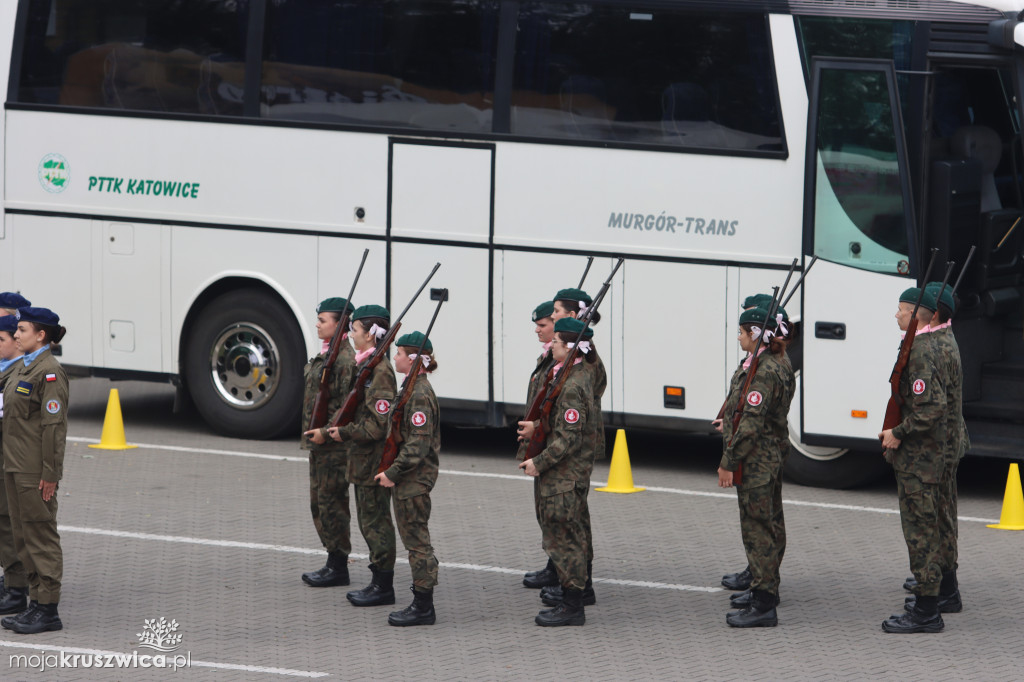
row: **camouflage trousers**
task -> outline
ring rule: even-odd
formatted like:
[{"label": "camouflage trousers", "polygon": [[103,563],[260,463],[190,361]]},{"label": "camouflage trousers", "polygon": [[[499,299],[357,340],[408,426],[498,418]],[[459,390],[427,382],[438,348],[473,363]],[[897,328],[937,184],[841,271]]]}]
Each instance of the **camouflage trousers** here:
[{"label": "camouflage trousers", "polygon": [[781,495],[781,464],[766,484],[750,488],[741,485],[737,489],[737,497],[739,506],[741,534],[748,563],[752,576],[751,589],[765,591],[777,596],[780,582],[780,567],[786,544],[786,538]]},{"label": "camouflage trousers", "polygon": [[27,588],[28,584],[26,573],[23,565],[16,551],[10,515],[7,500],[6,487],[2,478],[2,468],[0,468],[0,567],[2,567],[5,587]]},{"label": "camouflage trousers", "polygon": [[[583,526],[586,550],[586,559],[588,563],[592,563],[594,558],[592,531],[588,500],[590,488],[589,478],[585,483],[581,482],[582,501],[581,506],[580,515]],[[536,484],[534,497],[536,517],[541,528],[543,529],[543,525],[541,522],[541,497],[538,491],[538,487]]]},{"label": "camouflage trousers", "polygon": [[958,505],[957,472],[959,460],[946,463],[939,485],[939,515],[940,553],[939,560],[944,573],[955,571],[958,567]]},{"label": "camouflage trousers", "polygon": [[438,582],[438,563],[432,546],[428,525],[431,509],[430,494],[422,494],[406,499],[393,498],[396,525],[404,546],[408,552],[414,587],[421,591],[431,590]]},{"label": "camouflage trousers", "polygon": [[391,496],[390,489],[375,485],[364,485],[354,484],[359,529],[368,547],[370,560],[378,569],[393,572],[396,558],[396,542],[395,529],[391,519],[390,506]]},{"label": "camouflage trousers", "polygon": [[917,476],[897,471],[896,475],[902,528],[908,550],[911,569],[918,583],[913,590],[917,596],[938,596],[942,572],[940,521],[940,507],[941,485],[925,483]]},{"label": "camouflage trousers", "polygon": [[535,481],[535,493],[539,500],[539,509],[538,518],[542,532],[542,546],[556,568],[560,584],[564,587],[581,589],[585,588],[587,577],[588,534],[589,524],[585,528],[583,520],[583,509],[585,505],[585,493],[578,484],[568,491],[546,496],[539,496],[539,477]]},{"label": "camouflage trousers", "polygon": [[25,569],[31,599],[44,604],[55,604],[59,602],[63,569],[63,558],[56,518],[58,507],[58,494],[54,495],[48,502],[44,502],[39,489],[40,474],[4,473],[4,480],[16,551]]},{"label": "camouflage trousers", "polygon": [[351,539],[350,535],[351,517],[349,498],[349,483],[347,477],[347,453],[343,450],[322,450],[314,449],[309,451],[310,477],[310,505],[313,522],[323,546],[330,552],[338,552],[347,557],[351,552]]}]

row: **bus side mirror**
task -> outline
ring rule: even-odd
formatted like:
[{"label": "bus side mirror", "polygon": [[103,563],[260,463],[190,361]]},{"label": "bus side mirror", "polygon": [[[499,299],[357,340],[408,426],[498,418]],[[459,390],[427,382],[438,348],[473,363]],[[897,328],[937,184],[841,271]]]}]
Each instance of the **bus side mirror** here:
[{"label": "bus side mirror", "polygon": [[1021,22],[1015,19],[1000,19],[990,22],[988,26],[987,41],[992,46],[1008,50],[1013,50],[1016,45],[1024,46],[1024,28],[1021,28],[1018,32],[1018,28],[1024,26]]}]

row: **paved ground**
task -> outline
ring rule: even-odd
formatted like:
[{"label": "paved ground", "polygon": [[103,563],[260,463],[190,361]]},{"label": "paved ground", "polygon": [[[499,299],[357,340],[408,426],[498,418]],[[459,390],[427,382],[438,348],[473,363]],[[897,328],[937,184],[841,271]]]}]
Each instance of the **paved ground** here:
[{"label": "paved ground", "polygon": [[[385,624],[389,607],[356,610],[344,598],[345,588],[312,589],[299,582],[300,573],[320,566],[324,556],[308,516],[306,460],[292,441],[260,442],[215,438],[195,416],[171,414],[172,393],[164,386],[77,379],[72,385],[72,419],[59,512],[66,561],[61,632],[26,637],[0,632],[0,678],[9,679],[111,680],[162,679],[267,680],[320,675],[341,679],[826,679],[1021,679],[1023,594],[1020,588],[1024,533],[989,530],[982,521],[998,519],[1007,464],[979,461],[965,465],[962,477],[961,524],[963,613],[948,615],[942,635],[893,636],[880,631],[881,620],[902,608],[907,561],[890,481],[865,490],[845,492],[786,486],[788,538],[778,628],[740,631],[724,625],[729,595],[718,586],[721,574],[744,566],[734,495],[715,488],[716,443],[708,439],[630,435],[634,480],[650,489],[634,495],[590,494],[595,536],[598,605],[588,608],[585,628],[541,629],[532,623],[540,604],[536,592],[521,587],[521,572],[543,564],[528,480],[516,474],[506,433],[447,431],[431,529],[442,566],[436,626],[400,629]],[[10,668],[10,655],[137,652],[145,619],[176,619],[192,667],[186,670],[64,669],[41,672]],[[113,453],[86,447],[99,433],[109,387],[120,387],[129,440],[144,446]],[[364,545],[356,532],[351,572],[357,588],[369,581]],[[408,564],[398,565],[399,608],[410,601]],[[607,460],[595,472],[595,481],[607,477]]]}]

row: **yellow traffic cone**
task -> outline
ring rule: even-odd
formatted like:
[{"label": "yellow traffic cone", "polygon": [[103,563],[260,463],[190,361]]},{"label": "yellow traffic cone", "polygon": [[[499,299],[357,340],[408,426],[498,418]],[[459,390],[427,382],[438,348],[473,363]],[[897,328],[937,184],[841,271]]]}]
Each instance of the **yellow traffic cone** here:
[{"label": "yellow traffic cone", "polygon": [[1024,499],[1018,465],[1011,462],[1004,496],[1004,500],[999,524],[987,524],[989,528],[1012,530],[1024,530]]},{"label": "yellow traffic cone", "polygon": [[124,430],[122,414],[117,389],[111,389],[108,400],[100,443],[96,444],[90,444],[89,447],[93,448],[111,450],[123,450],[139,447],[135,445],[127,444]]},{"label": "yellow traffic cone", "polygon": [[616,493],[632,493],[642,491],[646,488],[634,486],[625,434],[623,429],[617,429],[611,462],[608,482],[606,487],[596,488],[596,491]]}]

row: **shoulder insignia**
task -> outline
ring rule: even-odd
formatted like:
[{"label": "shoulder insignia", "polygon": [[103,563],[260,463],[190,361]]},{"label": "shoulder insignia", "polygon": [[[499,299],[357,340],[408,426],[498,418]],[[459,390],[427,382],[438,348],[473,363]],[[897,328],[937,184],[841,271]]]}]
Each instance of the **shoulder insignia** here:
[{"label": "shoulder insignia", "polygon": [[413,413],[411,417],[411,422],[413,426],[420,427],[424,426],[427,422],[427,418],[424,412],[418,411]]},{"label": "shoulder insignia", "polygon": [[377,413],[382,415],[388,413],[390,409],[390,402],[384,399],[376,400],[375,409]]},{"label": "shoulder insignia", "polygon": [[912,388],[914,395],[920,395],[926,390],[926,385],[924,381],[920,379],[918,379],[913,382]]},{"label": "shoulder insignia", "polygon": [[57,378],[55,373],[45,374],[45,381],[47,382],[51,382],[56,381]]},{"label": "shoulder insignia", "polygon": [[750,391],[748,394],[746,399],[749,405],[756,407],[762,403],[763,397],[761,393],[757,391]]},{"label": "shoulder insignia", "polygon": [[578,411],[571,408],[566,410],[564,414],[564,418],[565,422],[570,424],[574,424],[578,422],[580,416]]},{"label": "shoulder insignia", "polygon": [[49,400],[46,404],[45,408],[48,413],[53,414],[58,414],[61,409],[61,403],[57,400]]}]

